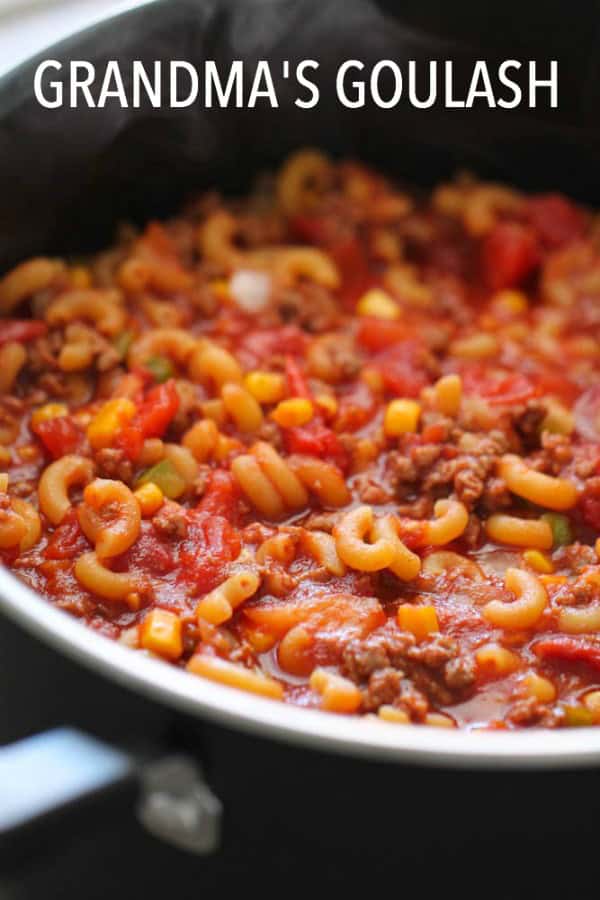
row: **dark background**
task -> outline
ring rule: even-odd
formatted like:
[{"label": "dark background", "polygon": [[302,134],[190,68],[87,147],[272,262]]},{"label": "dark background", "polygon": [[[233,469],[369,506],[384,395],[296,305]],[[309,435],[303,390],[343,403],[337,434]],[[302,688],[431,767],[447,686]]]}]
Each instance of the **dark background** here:
[{"label": "dark background", "polygon": [[[51,898],[194,897],[217,892],[233,895],[365,894],[500,898],[584,896],[597,890],[596,851],[600,805],[597,773],[476,773],[427,770],[335,758],[196,724],[140,699],[60,658],[4,620],[0,622],[0,745],[54,725],[71,724],[146,756],[181,748],[203,760],[212,787],[225,805],[223,848],[210,859],[197,859],[172,850],[145,835],[134,819],[131,797],[116,798],[99,812],[68,819],[0,858],[0,900]],[[597,3],[457,2],[381,2],[400,24],[386,22],[364,4],[334,0],[271,3],[174,0],[66,44],[57,54],[60,59],[225,58],[242,45],[247,58],[325,56],[330,66],[355,55],[410,57],[452,53],[409,29],[426,27],[428,35],[458,40],[457,57],[559,58],[560,110],[505,115],[345,113],[324,104],[312,115],[186,111],[184,116],[152,112],[42,111],[30,100],[32,69],[27,66],[0,86],[0,268],[32,251],[91,246],[109,239],[116,219],[142,217],[171,208],[190,187],[221,183],[240,188],[256,168],[275,161],[296,144],[310,141],[367,158],[395,173],[430,182],[468,161],[483,171],[542,188],[560,187],[592,200],[600,191],[598,44],[600,13]]]}]

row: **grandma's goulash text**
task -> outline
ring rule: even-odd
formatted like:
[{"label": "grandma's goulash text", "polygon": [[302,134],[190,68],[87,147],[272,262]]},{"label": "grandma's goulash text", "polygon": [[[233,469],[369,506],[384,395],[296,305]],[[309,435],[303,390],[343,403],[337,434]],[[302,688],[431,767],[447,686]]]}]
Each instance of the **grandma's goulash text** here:
[{"label": "grandma's goulash text", "polygon": [[406,105],[423,110],[434,108],[465,109],[481,106],[508,110],[523,106],[558,108],[558,61],[552,59],[541,65],[533,60],[506,59],[495,67],[484,60],[476,60],[467,71],[456,72],[454,60],[402,61],[384,59],[370,65],[359,59],[347,59],[337,69],[333,84],[321,86],[319,61],[309,58],[293,64],[287,59],[278,64],[263,59],[251,64],[238,59],[220,68],[214,60],[206,60],[200,68],[185,60],[143,62],[136,59],[127,67],[113,59],[101,68],[86,60],[73,60],[67,65],[51,58],[38,64],[34,78],[34,92],[38,103],[45,108],[78,107],[101,108],[109,106],[138,108],[147,105],[156,108],[218,107],[253,108],[263,105],[279,109],[281,91],[287,98],[287,81],[296,87],[297,93],[290,102],[300,109],[312,109],[318,105],[322,90],[334,90],[337,102],[345,108],[356,109],[372,104],[384,110]]}]

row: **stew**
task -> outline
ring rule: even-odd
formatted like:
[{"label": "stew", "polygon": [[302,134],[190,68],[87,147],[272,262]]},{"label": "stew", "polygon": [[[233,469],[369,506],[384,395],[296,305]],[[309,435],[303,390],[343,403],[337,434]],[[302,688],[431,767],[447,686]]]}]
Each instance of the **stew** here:
[{"label": "stew", "polygon": [[0,555],[4,564],[41,595],[104,635],[199,676],[298,705],[375,718],[387,723],[476,728],[559,727],[600,724],[600,223],[592,212],[557,194],[530,195],[464,174],[425,195],[396,185],[357,162],[335,163],[316,150],[301,150],[242,201],[205,193],[169,222],[152,222],[140,232],[123,226],[114,246],[92,258],[67,260],[40,257],[24,261],[0,280]]}]

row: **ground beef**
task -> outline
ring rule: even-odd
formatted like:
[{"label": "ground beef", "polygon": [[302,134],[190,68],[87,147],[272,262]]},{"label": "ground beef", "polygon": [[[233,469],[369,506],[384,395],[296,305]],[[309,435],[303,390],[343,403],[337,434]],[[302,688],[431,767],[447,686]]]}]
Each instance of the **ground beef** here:
[{"label": "ground beef", "polygon": [[133,464],[128,458],[123,450],[116,448],[104,448],[97,451],[94,458],[98,476],[104,478],[120,480],[126,483],[130,483],[133,477]]},{"label": "ground beef", "polygon": [[362,358],[355,345],[354,338],[350,335],[336,333],[332,334],[324,334],[313,339],[309,348],[306,359],[307,369],[310,375],[328,384],[337,384],[354,378],[359,373],[362,362]]},{"label": "ground beef", "polygon": [[435,498],[453,493],[470,510],[482,503],[486,513],[507,506],[512,500],[504,484],[495,474],[499,458],[509,448],[503,432],[495,431],[485,434],[466,433],[456,427],[451,437],[459,453],[453,458],[447,458],[443,453],[443,446],[439,444],[426,444],[415,447],[407,445],[389,453],[386,464],[386,472],[398,498],[403,500],[410,493],[428,497],[431,504]]},{"label": "ground beef", "polygon": [[160,535],[162,537],[173,540],[186,538],[187,532],[187,525],[185,513],[177,504],[167,502],[161,508],[157,514],[153,517],[152,522],[153,526]]},{"label": "ground beef", "polygon": [[[437,634],[419,644],[412,634],[400,631],[392,620],[383,626],[364,638],[351,641],[344,650],[342,661],[342,669],[345,675],[361,686],[366,684],[364,705],[369,709],[378,709],[376,701],[382,696],[386,698],[378,704],[394,702],[400,677],[404,679],[418,694],[436,705],[446,705],[462,697],[475,681],[475,666],[471,657],[461,653],[458,644],[452,638]],[[397,678],[393,679],[390,672],[396,672]],[[396,693],[390,700],[393,686]]]},{"label": "ground beef", "polygon": [[576,542],[572,544],[560,547],[556,552],[553,557],[556,569],[566,568],[571,571],[577,572],[582,570],[585,566],[597,564],[597,557],[593,546]]},{"label": "ground beef", "polygon": [[530,726],[555,727],[561,724],[563,716],[560,710],[554,709],[542,703],[535,697],[530,697],[516,700],[507,712],[505,717],[507,722],[514,725],[523,726]]},{"label": "ground beef", "polygon": [[394,703],[400,695],[402,690],[402,673],[396,669],[391,667],[386,667],[375,670],[369,678],[367,687],[363,696],[363,707],[364,711],[376,711],[380,706]]},{"label": "ground beef", "polygon": [[283,441],[281,429],[275,422],[264,420],[261,425],[256,435],[258,439],[265,441],[279,451],[283,450]]},{"label": "ground beef", "polygon": [[536,399],[528,402],[523,411],[518,413],[514,420],[514,428],[518,435],[525,450],[529,452],[539,446],[540,440],[540,426],[547,413],[545,405]]},{"label": "ground beef", "polygon": [[569,436],[544,431],[542,434],[541,442],[546,461],[546,465],[544,470],[552,474],[559,474],[565,466],[569,464],[573,458],[573,450]]},{"label": "ground beef", "polygon": [[341,512],[335,512],[325,513],[318,512],[310,514],[302,524],[303,527],[309,530],[322,530],[330,533],[338,522],[341,516]]},{"label": "ground beef", "polygon": [[320,333],[330,329],[336,324],[338,313],[337,303],[328,290],[319,285],[307,281],[300,283],[293,288],[287,289],[275,301],[278,314],[282,323],[293,323],[306,330],[315,333]]},{"label": "ground beef", "polygon": [[486,481],[479,505],[482,511],[489,514],[509,507],[512,503],[512,496],[504,480],[499,477],[491,476]]},{"label": "ground beef", "polygon": [[379,505],[390,502],[393,499],[393,495],[368,473],[361,473],[354,478],[353,486],[362,502],[370,504]]}]

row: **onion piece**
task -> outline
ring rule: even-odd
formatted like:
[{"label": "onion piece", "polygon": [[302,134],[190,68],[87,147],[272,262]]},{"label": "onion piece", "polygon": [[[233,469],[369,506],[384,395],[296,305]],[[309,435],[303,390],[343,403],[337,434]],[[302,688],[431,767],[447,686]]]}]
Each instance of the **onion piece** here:
[{"label": "onion piece", "polygon": [[246,313],[256,313],[262,311],[267,305],[270,299],[272,286],[270,277],[267,273],[251,270],[241,270],[235,272],[229,283],[229,292],[236,305]]}]

